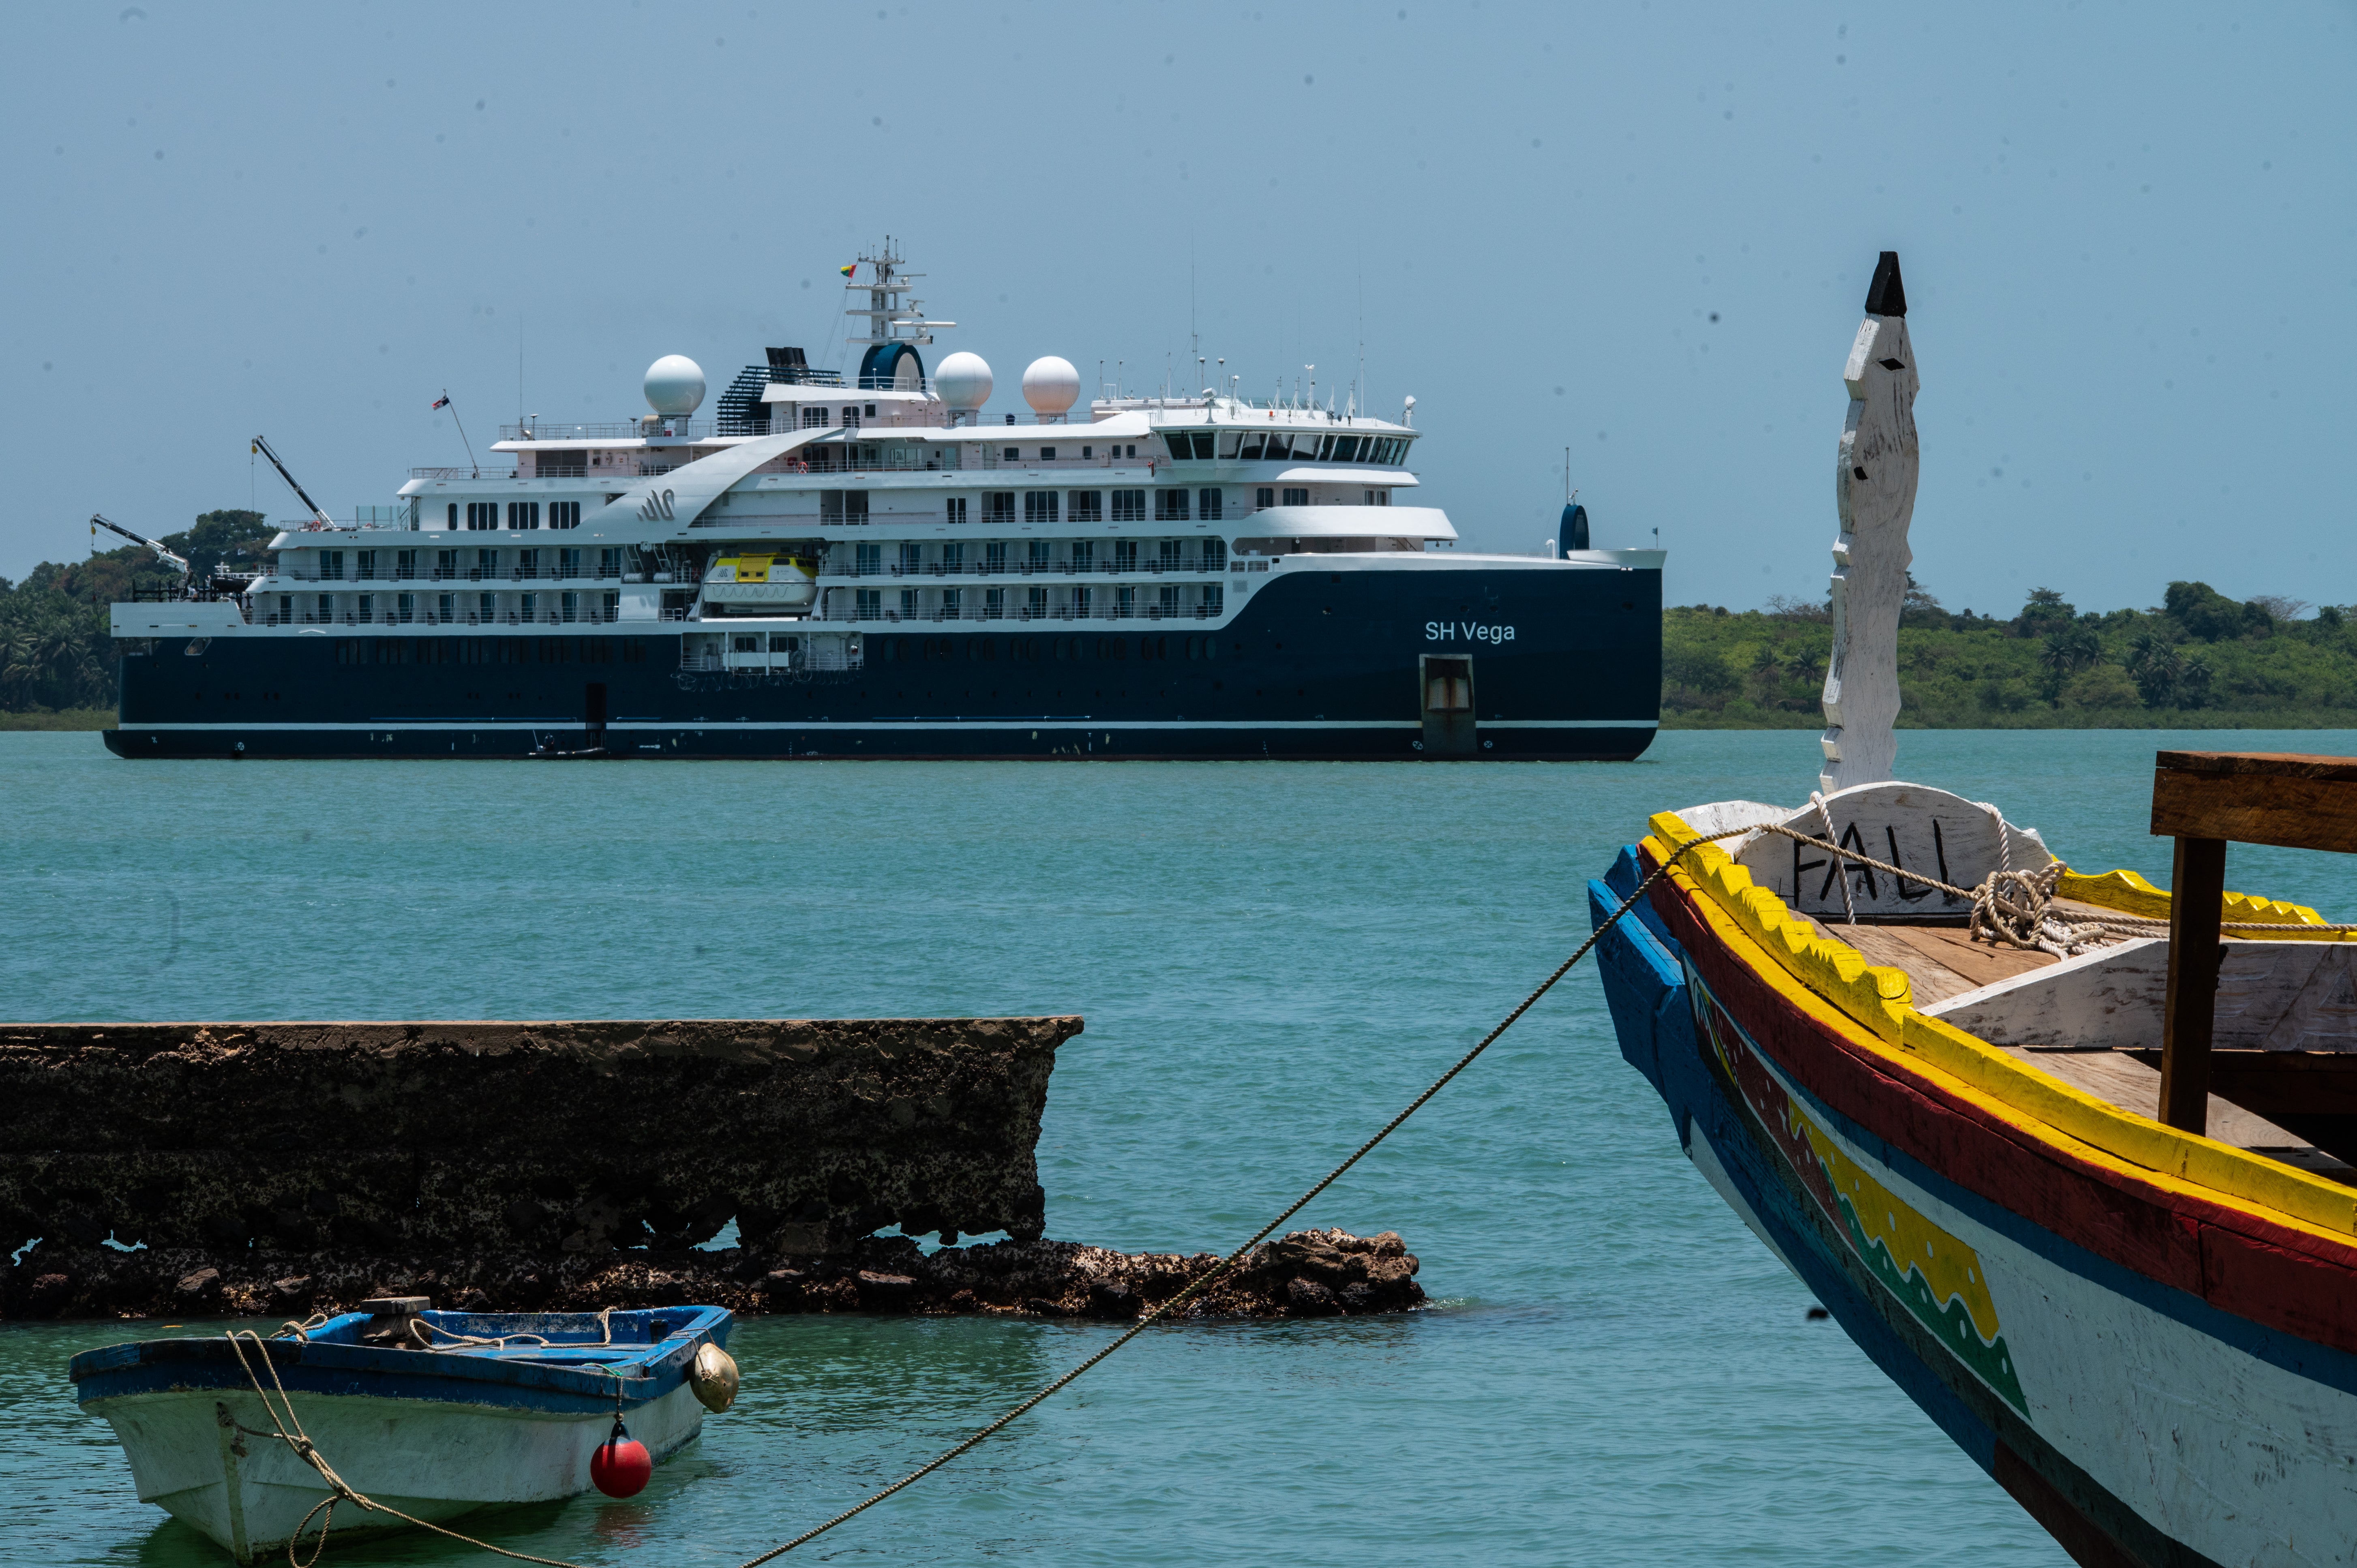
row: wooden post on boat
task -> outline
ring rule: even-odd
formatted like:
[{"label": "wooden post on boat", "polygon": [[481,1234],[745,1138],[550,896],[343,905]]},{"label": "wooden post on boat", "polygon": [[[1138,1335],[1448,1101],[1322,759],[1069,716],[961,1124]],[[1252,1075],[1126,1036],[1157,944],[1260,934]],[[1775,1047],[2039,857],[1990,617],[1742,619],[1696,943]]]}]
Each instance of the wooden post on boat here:
[{"label": "wooden post on boat", "polygon": [[2163,1031],[2159,1121],[2182,1130],[2205,1133],[2217,988],[2221,965],[2225,849],[2229,842],[2357,853],[2357,758],[2284,754],[2164,752],[2157,754],[2151,833],[2174,838],[2169,950]]},{"label": "wooden post on boat", "polygon": [[1896,638],[1912,556],[1906,541],[1917,489],[1921,448],[1911,409],[1920,383],[1906,322],[1907,308],[1897,253],[1884,251],[1879,257],[1844,375],[1851,399],[1838,451],[1836,494],[1840,525],[1831,581],[1832,649],[1822,699],[1827,724],[1820,743],[1825,758],[1819,784],[1825,793],[1894,778],[1895,721],[1900,708]]},{"label": "wooden post on boat", "polygon": [[2174,839],[2170,913],[2170,941],[2163,1027],[2159,1120],[2169,1126],[2205,1134],[2220,952],[2226,841],[2219,838],[2180,835]]}]

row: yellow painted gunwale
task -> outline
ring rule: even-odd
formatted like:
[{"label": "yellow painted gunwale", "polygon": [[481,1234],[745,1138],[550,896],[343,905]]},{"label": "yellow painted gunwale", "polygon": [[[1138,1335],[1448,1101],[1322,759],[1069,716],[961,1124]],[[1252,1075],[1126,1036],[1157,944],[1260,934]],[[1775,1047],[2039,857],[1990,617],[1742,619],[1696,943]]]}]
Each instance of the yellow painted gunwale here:
[{"label": "yellow painted gunwale", "polygon": [[[1731,953],[1818,1025],[1871,1057],[1901,1065],[2036,1143],[2173,1195],[2193,1197],[2345,1244],[2357,1233],[2357,1190],[2120,1109],[2032,1068],[1974,1036],[1915,1009],[1904,972],[1870,964],[1857,950],[1819,934],[1715,843],[1689,849],[1668,872]],[[1643,848],[1658,864],[1701,836],[1672,811],[1653,815]]]}]

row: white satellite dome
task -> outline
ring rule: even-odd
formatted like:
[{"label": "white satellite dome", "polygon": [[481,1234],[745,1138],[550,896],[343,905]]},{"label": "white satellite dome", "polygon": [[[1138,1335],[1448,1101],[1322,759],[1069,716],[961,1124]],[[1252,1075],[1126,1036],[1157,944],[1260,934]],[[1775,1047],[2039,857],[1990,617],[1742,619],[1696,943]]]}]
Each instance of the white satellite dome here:
[{"label": "white satellite dome", "polygon": [[707,387],[702,368],[685,356],[674,354],[658,359],[644,374],[643,393],[655,413],[665,416],[691,416],[700,405]]},{"label": "white satellite dome", "polygon": [[1022,394],[1034,412],[1042,416],[1061,415],[1071,409],[1080,394],[1079,372],[1071,363],[1060,357],[1047,355],[1029,364],[1022,378]]},{"label": "white satellite dome", "polygon": [[932,379],[935,391],[950,409],[960,413],[977,410],[988,400],[996,384],[990,366],[977,354],[961,350],[947,357],[937,366]]}]

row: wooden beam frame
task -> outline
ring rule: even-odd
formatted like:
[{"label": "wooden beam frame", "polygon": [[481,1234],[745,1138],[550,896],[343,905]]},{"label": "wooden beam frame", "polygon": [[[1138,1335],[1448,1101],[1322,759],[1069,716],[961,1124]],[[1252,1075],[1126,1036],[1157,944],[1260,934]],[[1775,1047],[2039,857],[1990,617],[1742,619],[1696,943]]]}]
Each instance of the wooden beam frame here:
[{"label": "wooden beam frame", "polygon": [[2357,758],[2287,754],[2164,752],[2157,754],[2150,832],[2174,839],[2169,942],[2158,1117],[2166,1125],[2205,1133],[2221,949],[2226,844],[2231,842],[2357,853]]}]

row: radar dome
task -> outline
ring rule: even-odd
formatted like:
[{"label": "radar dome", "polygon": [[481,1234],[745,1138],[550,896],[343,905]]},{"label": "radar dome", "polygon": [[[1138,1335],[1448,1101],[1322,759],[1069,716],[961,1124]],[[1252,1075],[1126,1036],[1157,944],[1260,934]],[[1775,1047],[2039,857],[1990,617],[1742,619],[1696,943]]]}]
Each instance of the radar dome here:
[{"label": "radar dome", "polygon": [[684,416],[693,414],[702,403],[707,386],[703,371],[694,360],[677,354],[662,357],[650,367],[644,378],[643,390],[647,402],[656,413],[666,416]]},{"label": "radar dome", "polygon": [[1026,371],[1021,382],[1024,398],[1036,413],[1043,416],[1060,415],[1070,410],[1080,395],[1079,373],[1073,365],[1060,357],[1048,356],[1035,360]]},{"label": "radar dome", "polygon": [[948,355],[936,368],[933,378],[934,389],[950,409],[959,413],[976,411],[989,399],[995,385],[992,370],[979,355],[965,350]]}]

